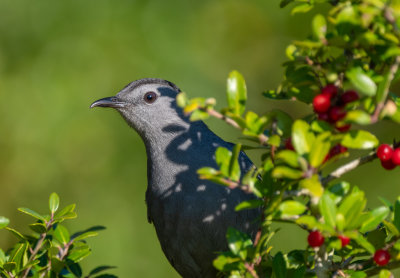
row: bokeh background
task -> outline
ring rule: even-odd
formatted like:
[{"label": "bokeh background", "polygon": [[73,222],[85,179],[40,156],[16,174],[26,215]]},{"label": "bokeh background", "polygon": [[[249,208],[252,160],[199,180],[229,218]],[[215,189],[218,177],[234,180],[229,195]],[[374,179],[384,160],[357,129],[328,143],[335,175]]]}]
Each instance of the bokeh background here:
[{"label": "bokeh background", "polygon": [[[103,225],[108,228],[97,237],[89,240],[93,253],[82,265],[86,271],[100,264],[114,265],[118,267],[113,273],[122,277],[178,277],[165,259],[159,246],[153,226],[147,223],[144,195],[146,188],[146,159],[144,146],[137,134],[129,128],[115,111],[105,109],[89,110],[90,103],[98,98],[114,95],[130,81],[145,77],[160,77],[174,82],[191,96],[213,96],[224,106],[225,80],[230,70],[237,69],[246,77],[249,93],[249,108],[261,113],[280,107],[295,116],[304,115],[312,110],[306,105],[269,101],[262,97],[261,91],[275,87],[282,79],[282,64],[285,60],[285,47],[291,40],[307,37],[311,15],[290,16],[290,9],[280,9],[278,0],[210,0],[196,1],[174,0],[95,0],[89,1],[73,0],[63,1],[41,0],[0,0],[0,214],[12,219],[10,226],[28,232],[29,217],[17,212],[18,207],[28,207],[46,213],[48,196],[53,190],[60,195],[62,204],[77,203],[78,219],[67,224],[72,231],[81,230],[93,225]],[[400,193],[400,168],[389,173],[373,162],[347,175],[346,179],[358,185],[367,192],[370,207],[379,205],[378,195],[393,201]],[[306,246],[305,235],[302,231],[284,226],[274,240],[275,250]],[[382,141],[390,142],[394,134],[400,136],[399,126],[388,122],[371,127]],[[216,133],[228,140],[236,140],[238,133],[216,120],[211,119],[206,122]],[[0,233],[0,247],[5,249],[14,243],[12,236],[3,229]],[[257,153],[248,152],[254,160],[258,161]]]}]

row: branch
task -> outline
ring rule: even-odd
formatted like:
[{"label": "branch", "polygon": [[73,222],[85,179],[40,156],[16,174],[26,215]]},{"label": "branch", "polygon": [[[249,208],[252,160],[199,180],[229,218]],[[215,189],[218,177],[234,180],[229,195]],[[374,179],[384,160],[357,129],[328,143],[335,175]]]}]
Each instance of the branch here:
[{"label": "branch", "polygon": [[[358,158],[346,164],[341,166],[324,178],[322,180],[322,184],[324,185],[335,179],[339,178],[346,173],[351,171],[362,165],[372,161],[377,158],[376,151],[373,151],[366,156]],[[400,147],[400,142],[398,142],[394,144],[391,146],[394,148]]]},{"label": "branch", "polygon": [[[394,269],[400,267],[400,261],[394,261],[384,266],[384,269],[389,269],[387,270]],[[375,267],[375,268],[368,270],[367,270],[364,272],[368,275],[366,276],[369,277],[377,274],[383,269],[379,267]]]},{"label": "branch", "polygon": [[394,63],[393,63],[389,69],[388,75],[385,81],[384,85],[383,94],[380,101],[377,105],[373,115],[372,115],[371,119],[371,123],[376,123],[378,120],[382,110],[384,108],[387,97],[389,92],[390,86],[399,67],[400,63],[400,56],[397,56]]},{"label": "branch", "polygon": [[[202,110],[208,113],[209,115],[222,120],[226,122],[228,124],[239,130],[243,130],[237,123],[237,122],[230,118],[215,110],[211,108],[203,108]],[[258,137],[259,141],[261,145],[265,145],[269,138],[264,134],[259,134]]]}]

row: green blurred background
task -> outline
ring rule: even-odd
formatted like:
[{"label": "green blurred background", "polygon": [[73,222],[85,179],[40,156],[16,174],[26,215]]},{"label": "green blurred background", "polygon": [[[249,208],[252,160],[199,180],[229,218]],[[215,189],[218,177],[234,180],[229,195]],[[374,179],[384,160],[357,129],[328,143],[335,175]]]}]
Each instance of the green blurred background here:
[{"label": "green blurred background", "polygon": [[[48,195],[54,191],[59,194],[63,205],[77,203],[78,218],[67,226],[74,231],[101,224],[107,227],[97,238],[89,239],[93,252],[83,265],[86,271],[102,263],[119,267],[112,273],[125,277],[178,277],[165,259],[159,246],[153,226],[147,223],[144,195],[146,188],[146,159],[144,146],[137,134],[129,128],[115,111],[103,109],[89,110],[90,103],[98,98],[114,95],[130,81],[145,77],[160,77],[174,82],[191,96],[214,96],[223,106],[226,77],[231,70],[238,69],[246,79],[249,91],[249,108],[262,113],[278,106],[296,116],[303,115],[311,111],[307,105],[268,101],[261,96],[262,90],[274,88],[282,78],[282,63],[285,59],[285,46],[292,40],[305,37],[309,31],[310,15],[290,16],[290,9],[280,9],[277,0],[164,1],[126,0],[59,1],[43,0],[0,0],[0,214],[12,219],[10,226],[28,232],[26,226],[31,219],[17,212],[17,207],[25,206],[46,213]],[[345,177],[367,191],[370,206],[379,205],[378,195],[393,201],[400,193],[400,168],[388,173],[376,161],[350,174]],[[302,231],[285,226],[274,240],[275,250],[305,247],[306,241]],[[400,133],[399,125],[385,123],[370,128],[386,143]],[[216,120],[207,120],[208,125],[226,140],[235,140],[240,134]],[[14,243],[14,239],[5,231],[0,231],[0,247],[5,249]],[[257,153],[249,152],[255,161],[259,160]]]}]

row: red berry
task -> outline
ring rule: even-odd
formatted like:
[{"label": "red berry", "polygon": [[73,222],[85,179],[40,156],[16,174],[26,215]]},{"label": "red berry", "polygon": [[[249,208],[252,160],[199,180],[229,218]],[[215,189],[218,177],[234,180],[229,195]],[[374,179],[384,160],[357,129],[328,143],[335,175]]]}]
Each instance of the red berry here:
[{"label": "red berry", "polygon": [[387,161],[391,160],[392,154],[393,156],[393,151],[392,147],[387,144],[382,144],[378,147],[377,152],[377,154],[378,158],[382,161]]},{"label": "red berry", "polygon": [[324,238],[320,231],[313,231],[311,232],[310,232],[307,239],[310,246],[313,247],[317,247],[321,246],[324,242]]},{"label": "red berry", "polygon": [[335,126],[336,129],[340,132],[344,132],[348,131],[351,127],[351,124],[340,124],[336,123]]},{"label": "red berry", "polygon": [[346,116],[347,113],[343,108],[336,106],[334,107],[332,107],[329,111],[329,117],[331,121],[335,122],[342,119]]},{"label": "red berry", "polygon": [[320,94],[316,96],[315,96],[313,100],[313,105],[315,112],[320,113],[327,112],[329,109],[331,104],[330,100],[330,96],[327,94]]},{"label": "red berry", "polygon": [[346,104],[355,101],[359,99],[359,96],[357,92],[353,90],[348,90],[350,91],[347,91],[341,95],[340,99],[343,104]]},{"label": "red berry", "polygon": [[294,147],[292,143],[291,137],[290,137],[286,139],[284,145],[285,143],[285,149],[289,150],[293,150],[294,152]]},{"label": "red berry", "polygon": [[390,255],[388,251],[381,249],[376,251],[373,258],[376,264],[380,266],[383,266],[387,264],[390,260]]},{"label": "red berry", "polygon": [[336,96],[338,91],[338,89],[335,85],[331,84],[330,84],[326,85],[326,86],[322,88],[321,92],[322,94],[326,94],[330,96],[330,98],[332,98]]},{"label": "red berry", "polygon": [[342,153],[348,152],[347,151],[348,149],[340,144],[338,144],[336,145],[330,149],[329,154],[330,157],[333,157]]},{"label": "red berry", "polygon": [[318,119],[324,121],[328,122],[329,120],[329,114],[326,112],[322,113],[318,113]]},{"label": "red berry", "polygon": [[395,162],[394,164],[392,160],[388,160],[386,161],[381,161],[381,163],[382,167],[386,169],[387,170],[393,170],[396,166]]},{"label": "red berry", "polygon": [[339,235],[338,237],[341,241],[342,247],[344,247],[350,243],[350,238],[347,238],[349,237],[343,235]]},{"label": "red berry", "polygon": [[392,155],[392,161],[395,165],[399,165],[400,167],[400,148],[396,148],[398,149],[395,149]]}]

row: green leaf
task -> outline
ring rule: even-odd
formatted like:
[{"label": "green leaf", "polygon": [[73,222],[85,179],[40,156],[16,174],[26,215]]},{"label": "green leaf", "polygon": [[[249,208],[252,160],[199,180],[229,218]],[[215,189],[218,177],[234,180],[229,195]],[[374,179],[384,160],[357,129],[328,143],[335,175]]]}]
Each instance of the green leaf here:
[{"label": "green leaf", "polygon": [[89,276],[89,277],[93,275],[97,274],[106,270],[112,269],[117,267],[113,266],[110,266],[104,265],[105,266],[101,266],[97,267],[90,271]]},{"label": "green leaf", "polygon": [[386,269],[382,269],[379,274],[379,278],[390,278],[394,277],[392,273],[388,270]]},{"label": "green leaf", "polygon": [[103,274],[99,275],[94,277],[95,278],[118,278],[118,276],[111,274]]},{"label": "green leaf", "polygon": [[320,14],[316,14],[318,15],[315,15],[312,22],[312,26],[313,34],[317,39],[321,39],[325,38],[326,33],[327,29],[327,23],[324,16]]},{"label": "green leaf", "polygon": [[195,121],[208,119],[209,118],[209,114],[207,112],[200,110],[195,110],[191,113],[190,117],[190,121]]},{"label": "green leaf", "polygon": [[326,156],[329,152],[331,145],[330,139],[331,135],[331,132],[327,131],[318,135],[315,139],[310,153],[309,160],[312,167],[316,168],[320,166],[323,162],[324,161]]},{"label": "green leaf", "polygon": [[318,226],[318,222],[316,218],[313,216],[307,215],[306,215],[299,217],[296,221],[296,223],[299,225],[306,226],[309,230],[316,228]]},{"label": "green leaf", "polygon": [[88,231],[90,232],[86,232],[79,235],[75,237],[73,237],[73,240],[76,241],[83,240],[87,238],[97,236],[98,234],[99,233],[92,231]]},{"label": "green leaf", "polygon": [[364,198],[364,193],[360,191],[357,191],[352,193],[345,198],[339,207],[338,213],[342,213],[344,217],[346,222],[345,228],[349,229],[353,228],[354,224],[360,218],[361,214],[365,207],[366,203],[365,196]]},{"label": "green leaf", "polygon": [[285,201],[280,204],[278,208],[279,213],[281,218],[285,218],[295,216],[302,214],[306,211],[307,207],[303,204],[299,202],[291,200],[287,201]]},{"label": "green leaf", "polygon": [[394,218],[393,223],[397,229],[398,230],[400,231],[400,197],[398,197],[394,204]]},{"label": "green leaf", "polygon": [[374,254],[375,252],[375,247],[370,243],[360,234],[359,234],[353,239],[357,240],[355,241],[370,253],[370,254]]},{"label": "green leaf", "polygon": [[272,264],[273,272],[274,273],[276,278],[285,278],[287,273],[286,262],[281,252],[279,252],[274,256]]},{"label": "green leaf", "polygon": [[350,188],[350,183],[343,181],[340,182],[332,185],[327,188],[328,191],[331,196],[331,199],[334,200],[335,204],[338,204],[347,193],[349,192]]},{"label": "green leaf", "polygon": [[312,132],[310,127],[305,121],[301,120],[296,120],[293,125],[292,128],[292,142],[294,147],[298,154],[302,155],[310,152],[313,146],[315,138],[314,134]]},{"label": "green leaf", "polygon": [[229,249],[231,250],[233,254],[238,255],[242,260],[246,259],[247,255],[247,248],[251,247],[252,246],[252,242],[249,236],[233,228],[229,227],[226,235],[228,243]]},{"label": "green leaf", "polygon": [[215,154],[216,158],[217,165],[219,166],[220,170],[224,176],[229,177],[230,171],[229,171],[232,154],[227,148],[222,147],[218,147]]},{"label": "green leaf", "polygon": [[71,250],[70,251],[68,255],[68,259],[72,260],[73,262],[77,263],[82,260],[89,255],[90,255],[91,251],[88,245],[85,245],[87,244],[76,247],[75,247]]},{"label": "green leaf", "polygon": [[250,209],[257,208],[263,205],[264,203],[264,201],[260,199],[255,199],[253,200],[247,200],[242,202],[235,207],[235,211],[238,211],[246,209]]},{"label": "green leaf", "polygon": [[241,144],[236,144],[233,148],[231,157],[229,163],[229,178],[234,181],[239,181],[241,172],[240,167],[238,160],[241,149]]},{"label": "green leaf", "polygon": [[283,178],[294,179],[298,179],[302,177],[303,176],[303,172],[289,167],[283,166],[278,166],[273,169],[272,174],[273,177],[278,179]]},{"label": "green leaf", "polygon": [[361,233],[365,233],[370,231],[376,228],[388,215],[390,211],[387,207],[383,206],[375,209],[371,211],[368,220],[364,221],[361,227],[360,231]]},{"label": "green leaf", "polygon": [[331,198],[329,193],[324,193],[326,194],[323,194],[319,202],[319,208],[322,215],[324,219],[325,223],[333,228],[336,226],[336,207],[334,202]]},{"label": "green leaf", "polygon": [[59,242],[63,244],[67,244],[70,240],[70,236],[68,231],[66,227],[60,224],[58,224],[54,232],[54,238]]},{"label": "green leaf", "polygon": [[16,263],[16,266],[15,266],[17,273],[21,268],[22,270],[23,265],[28,261],[27,254],[28,247],[28,243],[24,242],[26,243],[19,243],[14,246],[12,251],[11,252],[9,257],[8,262],[12,262]]},{"label": "green leaf", "polygon": [[183,108],[187,105],[189,101],[186,93],[185,92],[181,92],[177,95],[176,100],[176,102],[179,107]]},{"label": "green leaf", "polygon": [[46,232],[47,230],[46,225],[45,225],[42,223],[33,223],[35,224],[31,224],[30,223],[29,228],[32,230],[37,233],[41,234]]},{"label": "green leaf", "polygon": [[371,116],[367,113],[365,111],[359,110],[355,110],[347,112],[346,116],[344,119],[345,123],[346,122],[354,123],[362,125],[366,125],[371,123]]},{"label": "green leaf", "polygon": [[279,152],[278,152],[276,156],[275,157],[276,160],[281,160],[283,161],[290,166],[296,168],[300,167],[299,160],[299,156],[296,152],[289,150],[283,150]]},{"label": "green leaf", "polygon": [[[76,206],[75,204],[71,204],[65,207],[60,211],[56,214],[54,218],[56,219],[65,218],[65,219],[69,217],[65,217],[72,214],[70,213],[73,213]],[[76,218],[76,213],[75,216]]]},{"label": "green leaf", "polygon": [[238,71],[232,71],[229,75],[227,82],[227,91],[228,105],[233,114],[240,115],[245,111],[245,107],[247,98],[247,90],[244,78]]},{"label": "green leaf", "polygon": [[9,231],[16,237],[20,240],[26,240],[26,238],[20,233],[14,229],[13,229],[9,227],[4,228]]},{"label": "green leaf", "polygon": [[323,193],[324,190],[319,180],[319,179],[318,175],[314,175],[310,178],[301,180],[299,184],[301,188],[307,189],[310,193],[312,195],[315,197],[321,197]]},{"label": "green leaf", "polygon": [[46,221],[45,217],[34,211],[28,208],[18,208],[18,210],[33,217],[43,221],[43,222],[47,222]]},{"label": "green leaf", "polygon": [[54,213],[56,212],[59,206],[59,196],[54,192],[50,195],[49,202],[49,207],[51,212]]},{"label": "green leaf", "polygon": [[370,97],[375,96],[375,95],[377,91],[377,87],[373,80],[366,74],[364,72],[360,67],[356,67],[358,68],[353,68],[346,72],[346,75],[349,80],[352,84],[357,90],[358,91],[366,96]]},{"label": "green leaf", "polygon": [[303,3],[301,4],[300,4],[293,8],[291,12],[292,15],[299,13],[305,13],[309,11],[313,8],[313,5],[307,3]]},{"label": "green leaf", "polygon": [[367,131],[361,130],[353,130],[345,134],[341,142],[342,145],[349,148],[360,149],[370,149],[374,148],[379,144],[379,140],[376,137],[376,136]]},{"label": "green leaf", "polygon": [[233,257],[230,252],[224,252],[223,255],[219,255],[213,262],[213,266],[217,269],[223,271],[230,271],[238,269],[240,261],[240,258],[236,257]]},{"label": "green leaf", "polygon": [[321,133],[327,131],[331,131],[333,130],[332,125],[325,121],[316,120],[311,123],[311,127],[312,131],[316,132],[317,133]]},{"label": "green leaf", "polygon": [[9,219],[3,216],[0,216],[0,229],[2,229],[8,226],[9,222],[10,222]]},{"label": "green leaf", "polygon": [[8,262],[4,264],[3,267],[6,271],[11,272],[15,269],[16,269],[17,264],[14,262]]}]

